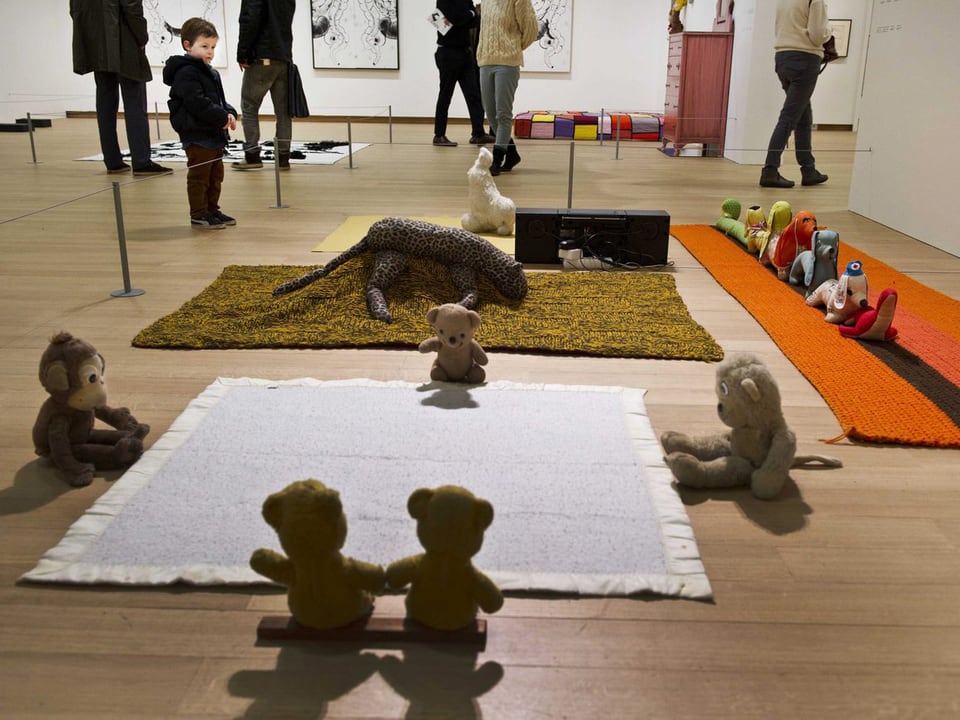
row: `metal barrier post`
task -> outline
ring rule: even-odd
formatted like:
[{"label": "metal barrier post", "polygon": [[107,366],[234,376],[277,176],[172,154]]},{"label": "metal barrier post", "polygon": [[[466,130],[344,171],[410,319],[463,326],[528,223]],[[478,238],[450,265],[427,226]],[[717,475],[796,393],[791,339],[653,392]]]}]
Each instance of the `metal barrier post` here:
[{"label": "metal barrier post", "polygon": [[388,132],[389,144],[393,144],[393,138],[392,115],[392,105],[388,105]]},{"label": "metal barrier post", "polygon": [[274,169],[276,193],[276,204],[269,206],[274,209],[281,209],[289,207],[289,206],[282,203],[281,192],[280,172],[279,157],[280,159],[279,141],[275,136],[273,140],[274,154]]},{"label": "metal barrier post", "polygon": [[348,156],[349,160],[348,169],[354,169],[353,159],[352,144],[352,127],[350,119],[348,117],[347,123],[348,145]]},{"label": "metal barrier post", "polygon": [[157,134],[157,139],[159,142],[161,138],[160,123],[160,118],[159,113],[158,104],[159,103],[155,102],[155,118]]},{"label": "metal barrier post", "polygon": [[122,271],[124,287],[111,292],[111,296],[116,297],[132,297],[141,295],[146,292],[141,289],[131,288],[126,247],[126,243],[121,201],[120,188],[120,183],[115,181],[112,184],[115,210]]},{"label": "metal barrier post", "polygon": [[574,170],[574,164],[575,142],[571,140],[570,145],[569,163],[568,184],[567,209],[572,208],[573,184]]},{"label": "metal barrier post", "polygon": [[30,142],[33,164],[39,164],[37,160],[34,136],[34,128],[31,115],[28,111],[26,115],[28,131]]}]

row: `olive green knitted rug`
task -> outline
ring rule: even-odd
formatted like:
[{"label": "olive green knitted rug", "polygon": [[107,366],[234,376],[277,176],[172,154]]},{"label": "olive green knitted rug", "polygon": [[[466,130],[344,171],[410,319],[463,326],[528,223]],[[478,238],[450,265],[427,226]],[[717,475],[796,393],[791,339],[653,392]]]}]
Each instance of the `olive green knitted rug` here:
[{"label": "olive green knitted rug", "polygon": [[[274,298],[271,289],[312,269],[300,266],[228,266],[211,285],[176,311],[143,329],[132,341],[136,347],[195,349],[414,347],[432,334],[424,315],[432,306],[459,300],[445,267],[427,259],[412,259],[408,270],[385,294],[395,321],[391,325],[370,319],[364,298],[373,257],[361,256],[299,292]],[[505,300],[485,278],[481,278],[479,312],[483,321],[476,338],[486,350],[711,361],[723,359],[722,349],[702,327],[692,320],[670,274],[643,271],[625,272],[528,272],[529,293],[523,302]]]}]

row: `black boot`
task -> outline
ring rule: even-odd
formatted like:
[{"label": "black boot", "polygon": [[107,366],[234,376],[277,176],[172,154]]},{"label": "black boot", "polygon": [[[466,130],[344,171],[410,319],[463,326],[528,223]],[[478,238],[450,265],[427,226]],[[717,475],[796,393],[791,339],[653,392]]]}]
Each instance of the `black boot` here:
[{"label": "black boot", "polygon": [[518,152],[516,145],[513,139],[511,139],[507,148],[504,161],[501,170],[504,172],[509,172],[521,161],[521,157]]},{"label": "black boot", "polygon": [[501,172],[504,161],[506,155],[506,151],[496,146],[495,145],[492,151],[493,157],[493,161],[490,170],[491,176],[498,176]]},{"label": "black boot", "polygon": [[811,166],[812,167],[801,167],[802,179],[801,184],[805,186],[810,186],[820,184],[825,182],[828,180],[828,176],[819,172],[816,168]]},{"label": "black boot", "polygon": [[290,170],[290,157],[291,157],[289,152],[282,152],[278,154],[278,166],[280,170]]},{"label": "black boot", "polygon": [[762,169],[759,184],[762,187],[777,188],[791,188],[796,184],[792,181],[783,177],[779,173],[778,168],[774,167],[766,166]]}]

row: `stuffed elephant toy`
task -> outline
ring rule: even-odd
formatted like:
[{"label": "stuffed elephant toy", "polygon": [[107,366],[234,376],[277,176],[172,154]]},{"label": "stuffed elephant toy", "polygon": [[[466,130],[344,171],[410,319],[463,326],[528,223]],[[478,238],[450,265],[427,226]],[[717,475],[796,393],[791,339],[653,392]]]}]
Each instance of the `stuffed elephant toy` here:
[{"label": "stuffed elephant toy", "polygon": [[836,280],[838,276],[837,265],[839,249],[839,236],[836,231],[824,229],[815,231],[812,238],[812,249],[801,252],[792,263],[788,279],[791,284],[803,287],[806,293],[828,280]]}]

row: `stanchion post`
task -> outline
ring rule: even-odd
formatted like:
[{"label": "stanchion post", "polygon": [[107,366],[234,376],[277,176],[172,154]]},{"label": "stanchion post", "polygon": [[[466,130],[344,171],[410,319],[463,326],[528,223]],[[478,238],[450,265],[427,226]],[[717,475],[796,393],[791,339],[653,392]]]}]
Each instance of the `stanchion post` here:
[{"label": "stanchion post", "polygon": [[28,111],[26,115],[28,131],[30,142],[33,164],[38,164],[34,138],[34,128],[31,115]]},{"label": "stanchion post", "polygon": [[348,148],[348,169],[354,169],[353,159],[352,144],[352,126],[351,121],[348,117],[347,122]]},{"label": "stanchion post", "polygon": [[121,266],[124,285],[122,289],[115,290],[111,292],[111,296],[116,297],[132,297],[142,295],[145,291],[141,289],[132,288],[130,282],[122,208],[119,182],[114,181],[112,184],[119,246],[120,252]]},{"label": "stanchion post", "polygon": [[568,182],[567,208],[572,209],[573,186],[574,170],[574,164],[575,142],[571,140],[570,144]]},{"label": "stanchion post", "polygon": [[160,123],[160,118],[158,104],[159,103],[155,102],[155,119],[156,125],[157,137],[158,143],[161,138]]},{"label": "stanchion post", "polygon": [[274,209],[281,209],[286,208],[289,206],[282,203],[279,159],[280,155],[278,138],[274,137],[273,143],[274,151],[274,168],[276,195],[276,204],[269,206]]},{"label": "stanchion post", "polygon": [[393,144],[393,138],[392,115],[392,105],[388,105],[388,134],[389,144]]},{"label": "stanchion post", "polygon": [[602,148],[603,145],[603,129],[604,125],[605,109],[601,107],[600,115],[598,123],[598,133],[599,143]]},{"label": "stanchion post", "polygon": [[615,152],[615,159],[619,159],[620,141],[620,130],[621,130],[620,126],[619,115],[617,121]]}]

